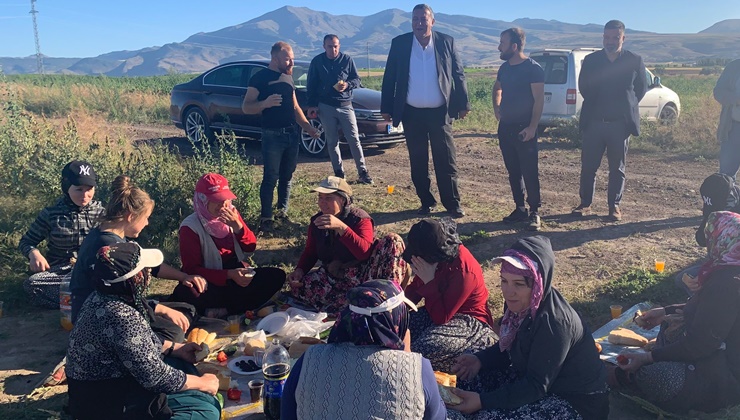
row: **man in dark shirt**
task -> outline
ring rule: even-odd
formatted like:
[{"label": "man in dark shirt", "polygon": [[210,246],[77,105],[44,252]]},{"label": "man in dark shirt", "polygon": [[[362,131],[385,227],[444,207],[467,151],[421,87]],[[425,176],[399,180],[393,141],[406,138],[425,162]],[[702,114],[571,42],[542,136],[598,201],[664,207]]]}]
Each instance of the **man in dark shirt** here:
[{"label": "man in dark shirt", "polygon": [[[501,32],[499,48],[500,58],[505,61],[498,70],[496,83],[493,88],[493,103],[495,115],[499,121],[498,132],[499,144],[508,174],[516,209],[502,220],[511,223],[529,220],[529,228],[536,231],[540,229],[539,209],[541,204],[538,168],[538,143],[537,130],[544,103],[544,71],[537,62],[525,56],[523,52],[527,37],[521,28],[511,28]],[[525,187],[527,194],[527,202],[530,208],[528,213],[525,204]]]},{"label": "man in dark shirt", "polygon": [[584,99],[580,117],[580,128],[582,136],[582,148],[580,190],[580,204],[573,210],[573,214],[580,216],[590,214],[595,188],[595,176],[605,150],[609,166],[608,194],[609,220],[620,221],[623,216],[619,207],[624,188],[626,157],[630,135],[639,135],[640,126],[639,103],[646,92],[646,70],[641,57],[622,48],[625,38],[625,25],[617,19],[607,22],[604,28],[603,41],[604,49],[590,54],[584,58],[579,77],[579,89]]},{"label": "man in dark shirt", "polygon": [[323,45],[325,52],[314,57],[309,68],[307,82],[308,104],[308,118],[319,118],[322,124],[327,146],[333,167],[334,175],[341,178],[345,177],[339,142],[339,129],[341,128],[356,165],[360,183],[367,184],[373,183],[366,166],[362,148],[360,142],[356,118],[352,104],[352,90],[361,87],[360,79],[353,61],[350,56],[339,51],[340,45],[337,35],[331,34],[325,36]]},{"label": "man in dark shirt", "polygon": [[277,218],[287,218],[288,203],[292,176],[297,166],[301,127],[313,138],[317,138],[321,135],[307,120],[297,101],[292,76],[294,54],[290,45],[281,41],[274,44],[271,49],[271,61],[268,67],[252,76],[242,105],[243,112],[247,114],[261,114],[262,130],[261,142],[263,162],[263,177],[260,189],[261,213],[260,231],[272,231],[274,227],[272,204],[274,189],[278,186]]}]

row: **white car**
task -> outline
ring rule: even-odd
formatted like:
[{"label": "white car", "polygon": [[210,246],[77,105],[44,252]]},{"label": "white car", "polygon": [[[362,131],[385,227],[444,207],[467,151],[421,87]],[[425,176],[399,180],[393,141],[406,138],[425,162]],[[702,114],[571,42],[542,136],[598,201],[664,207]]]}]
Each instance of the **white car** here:
[{"label": "white car", "polygon": [[[541,65],[545,74],[545,100],[543,113],[539,126],[549,126],[556,125],[559,121],[576,119],[579,115],[583,100],[578,87],[578,78],[583,60],[586,55],[601,50],[598,48],[577,48],[572,50],[564,49],[545,49],[532,52],[529,56]],[[645,77],[648,90],[639,104],[640,113],[643,118],[650,121],[659,121],[669,123],[674,122],[680,114],[680,100],[678,95],[672,90],[662,85],[659,77],[654,76],[650,71],[646,69]]]}]

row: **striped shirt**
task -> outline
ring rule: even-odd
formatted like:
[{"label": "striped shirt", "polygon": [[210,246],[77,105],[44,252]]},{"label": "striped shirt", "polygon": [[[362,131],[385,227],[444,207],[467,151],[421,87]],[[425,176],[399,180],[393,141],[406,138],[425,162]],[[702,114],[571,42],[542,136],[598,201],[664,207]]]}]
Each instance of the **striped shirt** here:
[{"label": "striped shirt", "polygon": [[19,249],[22,254],[27,257],[31,250],[37,247],[42,241],[46,240],[48,249],[46,258],[50,266],[66,265],[79,249],[86,235],[99,224],[100,217],[104,214],[105,210],[100,201],[93,201],[83,208],[78,207],[67,196],[63,196],[52,206],[43,209],[19,242]]}]

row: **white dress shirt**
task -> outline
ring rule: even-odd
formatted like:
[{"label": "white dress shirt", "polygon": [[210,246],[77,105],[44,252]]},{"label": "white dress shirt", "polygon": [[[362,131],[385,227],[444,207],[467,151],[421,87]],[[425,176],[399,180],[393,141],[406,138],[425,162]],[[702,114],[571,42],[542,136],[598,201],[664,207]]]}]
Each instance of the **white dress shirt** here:
[{"label": "white dress shirt", "polygon": [[409,79],[407,97],[407,104],[416,108],[437,108],[445,104],[445,100],[440,88],[436,62],[436,55],[432,36],[429,43],[426,47],[422,47],[416,36],[412,36],[413,40],[410,58],[409,73]]}]

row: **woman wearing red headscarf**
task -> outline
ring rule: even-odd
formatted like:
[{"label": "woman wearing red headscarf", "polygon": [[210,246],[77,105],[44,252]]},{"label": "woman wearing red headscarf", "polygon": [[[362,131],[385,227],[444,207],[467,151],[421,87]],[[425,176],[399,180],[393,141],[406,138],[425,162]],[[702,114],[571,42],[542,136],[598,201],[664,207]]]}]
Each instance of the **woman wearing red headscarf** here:
[{"label": "woman wearing red headscarf", "polygon": [[227,179],[220,174],[209,173],[202,176],[196,185],[193,201],[194,212],[182,222],[179,232],[180,253],[183,271],[189,274],[198,274],[207,280],[207,289],[200,293],[194,289],[180,284],[173,292],[172,300],[187,302],[193,304],[199,313],[214,317],[222,317],[228,314],[238,314],[250,309],[255,309],[271,298],[282,286],[285,281],[285,272],[279,268],[269,267],[253,269],[245,262],[247,255],[256,249],[256,238],[232,203],[237,197],[230,189]]}]

